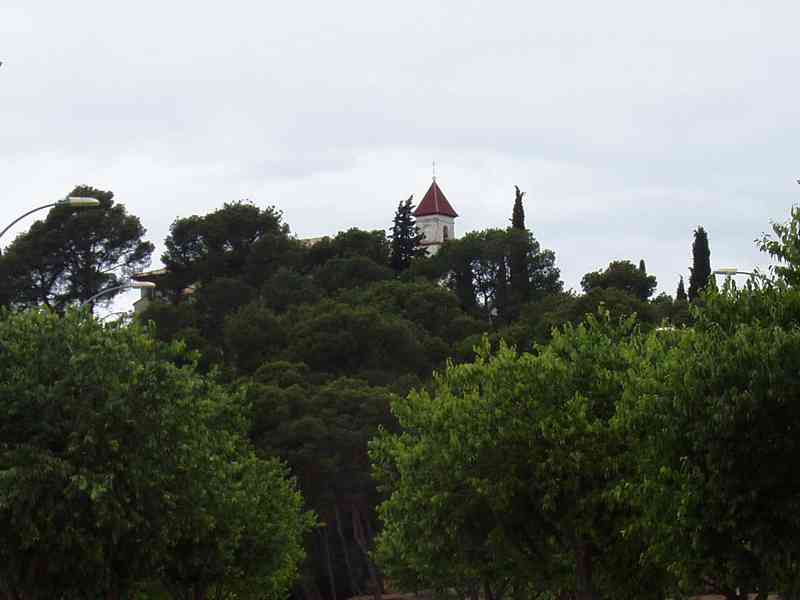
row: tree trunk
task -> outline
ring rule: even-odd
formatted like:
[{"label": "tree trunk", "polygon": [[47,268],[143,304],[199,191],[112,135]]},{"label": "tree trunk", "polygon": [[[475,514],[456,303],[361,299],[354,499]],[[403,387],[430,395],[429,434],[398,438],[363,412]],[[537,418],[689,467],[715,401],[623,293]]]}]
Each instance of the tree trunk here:
[{"label": "tree trunk", "polygon": [[592,553],[589,544],[581,541],[579,541],[576,547],[576,600],[599,600],[593,589],[592,572]]},{"label": "tree trunk", "polygon": [[338,503],[334,502],[336,526],[340,541],[342,545],[343,552],[351,588],[351,595],[360,595],[361,591],[360,587],[357,583],[352,567],[347,546],[347,541],[344,535],[341,522],[341,518]]},{"label": "tree trunk", "polygon": [[471,585],[469,591],[469,599],[472,600],[479,600],[480,598],[480,591],[478,583]]},{"label": "tree trunk", "polygon": [[495,600],[488,580],[484,580],[484,594],[485,600]]},{"label": "tree trunk", "polygon": [[356,503],[352,503],[352,512],[353,534],[359,547],[363,552],[368,568],[373,586],[373,596],[375,600],[381,600],[382,596],[382,585],[376,569],[369,555],[368,544],[364,534],[363,524],[359,510]]},{"label": "tree trunk", "polygon": [[300,590],[304,599],[305,600],[320,600],[317,593],[309,588],[308,584],[301,576],[299,584]]},{"label": "tree trunk", "polygon": [[334,573],[333,571],[327,532],[327,526],[320,529],[320,534],[322,538],[326,557],[326,561],[329,579],[330,580],[331,600],[338,600],[336,589]]}]

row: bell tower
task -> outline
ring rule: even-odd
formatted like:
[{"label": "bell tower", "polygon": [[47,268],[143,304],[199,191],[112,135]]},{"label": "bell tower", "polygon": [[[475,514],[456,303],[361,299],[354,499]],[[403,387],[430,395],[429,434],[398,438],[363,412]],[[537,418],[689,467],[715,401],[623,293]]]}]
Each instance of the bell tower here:
[{"label": "bell tower", "polygon": [[434,175],[431,185],[420,203],[414,212],[417,226],[424,235],[421,245],[426,248],[429,255],[434,255],[445,241],[455,238],[454,221],[458,215],[446,198],[439,186]]}]

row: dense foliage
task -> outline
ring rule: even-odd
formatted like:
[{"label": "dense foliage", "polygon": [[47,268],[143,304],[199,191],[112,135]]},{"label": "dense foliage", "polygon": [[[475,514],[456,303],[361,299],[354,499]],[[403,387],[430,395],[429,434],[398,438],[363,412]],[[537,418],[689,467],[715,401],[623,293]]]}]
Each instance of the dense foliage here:
[{"label": "dense foliage", "polygon": [[[4,251],[0,259],[0,276],[4,282],[0,294],[0,303],[20,308],[44,305],[62,312],[69,304],[86,300],[101,291],[118,286],[136,272],[148,265],[153,248],[152,243],[141,240],[145,231],[137,217],[128,214],[124,206],[114,202],[112,192],[99,190],[86,186],[79,186],[68,195],[96,198],[101,206],[87,209],[58,206],[50,210],[45,220],[35,222],[28,231],[19,235]],[[102,302],[112,300],[115,291],[103,296]]]},{"label": "dense foliage", "polygon": [[[310,559],[296,592],[309,598],[346,596],[382,587],[380,574],[368,551],[379,528],[375,507],[381,498],[371,477],[366,445],[379,426],[394,433],[400,426],[388,408],[412,389],[427,386],[433,372],[444,369],[447,359],[469,363],[484,333],[493,345],[505,338],[524,350],[549,340],[554,327],[580,321],[601,306],[615,318],[636,315],[650,329],[665,319],[683,323],[689,316],[685,304],[664,296],[649,300],[656,280],[624,260],[586,277],[594,282],[584,295],[563,292],[554,252],[542,248],[524,224],[523,193],[517,189],[512,227],[473,232],[446,242],[432,258],[412,250],[411,202],[400,203],[391,240],[382,232],[353,229],[305,244],[292,238],[278,211],[241,203],[228,204],[207,216],[182,218],[173,224],[164,259],[169,271],[164,277],[164,302],[154,302],[141,318],[155,322],[157,335],[166,340],[180,338],[199,353],[201,368],[217,370],[230,385],[245,386],[252,409],[251,439],[263,455],[285,458],[307,498],[325,526],[305,542]],[[533,583],[530,577],[513,583],[520,591]],[[408,242],[398,263],[400,238]],[[490,587],[503,583],[489,574]]]},{"label": "dense foliage", "polygon": [[[54,496],[40,506],[26,500],[38,473],[53,473],[53,490],[69,489],[64,510],[72,510],[73,472],[91,473],[90,481],[136,491],[136,501],[107,509],[115,521],[84,546],[94,513],[81,517],[85,531],[42,544],[40,556],[11,553],[40,534],[41,523],[10,530],[8,539],[6,588],[27,589],[44,564],[53,572],[40,580],[52,592],[122,594],[146,587],[179,596],[271,597],[291,585],[293,594],[309,600],[334,600],[384,589],[384,569],[395,586],[486,598],[648,597],[698,586],[697,573],[723,583],[724,572],[672,565],[645,532],[653,515],[644,504],[651,490],[635,486],[636,477],[652,476],[632,449],[649,426],[630,391],[651,385],[644,377],[672,346],[661,336],[672,327],[693,323],[719,302],[696,303],[693,314],[685,297],[653,296],[656,283],[642,262],[616,261],[583,276],[583,293],[564,291],[553,251],[542,248],[525,224],[522,192],[516,188],[510,228],[478,230],[445,242],[433,257],[420,250],[410,200],[400,203],[391,233],[351,229],[323,239],[296,240],[278,210],[235,201],[211,213],[178,218],[172,225],[162,260],[166,269],[148,275],[159,287],[139,320],[153,329],[105,327],[69,314],[62,333],[39,312],[23,318],[44,319],[41,336],[55,336],[51,349],[70,361],[77,344],[58,337],[87,332],[85,342],[110,357],[111,373],[86,358],[104,392],[94,395],[57,378],[33,385],[30,374],[7,385],[31,385],[30,398],[60,398],[82,415],[69,442],[81,450],[61,472],[48,462],[57,445],[31,458],[30,471],[18,470],[29,458],[20,448],[8,455],[5,506],[10,510],[61,510]],[[76,512],[126,496],[101,490],[97,502],[77,487]],[[287,475],[292,475],[321,526],[311,529]],[[152,552],[124,545],[127,510],[137,536]],[[95,462],[108,455],[133,470],[122,473]],[[382,490],[373,481],[367,443],[378,436],[372,450]],[[69,553],[74,544],[79,549],[60,561],[40,561],[48,552]],[[294,582],[301,533],[307,558]],[[144,480],[151,476],[170,493],[159,497]],[[165,446],[148,445],[148,436],[164,429]],[[782,583],[776,559],[769,559],[771,581]],[[115,453],[105,450],[108,438],[128,443]],[[70,569],[80,569],[74,588],[64,587]],[[116,417],[138,426],[118,434]],[[58,517],[45,512],[30,514],[51,524]],[[169,455],[157,463],[156,446]]]},{"label": "dense foliage", "polygon": [[613,598],[644,598],[643,588],[654,573],[637,569],[636,542],[619,536],[628,515],[610,493],[627,473],[619,456],[626,442],[612,423],[624,389],[624,376],[638,349],[629,341],[634,334],[631,319],[616,325],[607,317],[574,327],[568,326],[547,345],[522,356],[504,346],[493,356],[485,344],[475,363],[453,366],[437,379],[432,392],[413,393],[392,405],[403,432],[398,435],[386,433],[371,445],[377,476],[392,496],[380,507],[386,526],[379,539],[378,552],[388,573],[408,589],[433,587],[439,590],[480,588],[493,591],[492,597],[499,598],[506,592],[576,594],[575,598],[594,598],[596,589]]},{"label": "dense foliage", "polygon": [[394,219],[392,228],[390,265],[397,272],[405,270],[410,266],[412,259],[425,255],[425,250],[420,246],[424,236],[416,225],[413,213],[413,196],[404,201],[399,203]]},{"label": "dense foliage", "polygon": [[84,313],[70,312],[62,318],[47,310],[0,315],[0,591],[14,598],[129,598],[136,590],[162,588],[177,598],[205,598],[208,592],[237,591],[240,597],[281,597],[291,583],[302,555],[301,537],[312,522],[301,510],[301,498],[283,465],[272,459],[259,459],[247,440],[242,398],[197,375],[181,343],[161,344],[137,327],[104,326]]}]

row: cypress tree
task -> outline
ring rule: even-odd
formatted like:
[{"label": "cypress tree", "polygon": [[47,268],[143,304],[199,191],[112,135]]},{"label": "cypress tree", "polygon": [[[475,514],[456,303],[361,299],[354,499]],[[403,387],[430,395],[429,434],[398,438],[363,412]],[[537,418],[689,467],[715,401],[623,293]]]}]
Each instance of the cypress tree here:
[{"label": "cypress tree", "polygon": [[707,233],[701,225],[694,232],[694,239],[692,248],[693,260],[693,264],[690,270],[690,279],[688,293],[688,297],[690,301],[694,301],[708,284],[711,275],[710,256],[710,252]]},{"label": "cypress tree", "polygon": [[408,268],[413,258],[422,255],[425,251],[420,245],[423,235],[417,227],[413,212],[413,194],[405,201],[400,201],[394,218],[391,239],[390,266],[398,273]]},{"label": "cypress tree", "polygon": [[526,230],[524,210],[522,202],[524,194],[525,193],[520,191],[519,187],[515,185],[515,199],[512,216],[512,228],[522,230]]},{"label": "cypress tree", "polygon": [[687,301],[687,295],[685,289],[683,277],[681,275],[679,282],[676,293],[676,300],[683,301]]},{"label": "cypress tree", "polygon": [[509,263],[509,275],[511,292],[509,306],[506,311],[512,317],[516,315],[518,307],[529,299],[530,291],[530,282],[528,274],[528,265],[529,259],[527,251],[529,234],[525,226],[524,208],[522,203],[524,194],[515,184],[515,199],[513,207],[509,240],[511,245],[508,257]]},{"label": "cypress tree", "polygon": [[643,274],[646,274],[646,268],[644,259],[640,259],[639,266],[639,272]]}]

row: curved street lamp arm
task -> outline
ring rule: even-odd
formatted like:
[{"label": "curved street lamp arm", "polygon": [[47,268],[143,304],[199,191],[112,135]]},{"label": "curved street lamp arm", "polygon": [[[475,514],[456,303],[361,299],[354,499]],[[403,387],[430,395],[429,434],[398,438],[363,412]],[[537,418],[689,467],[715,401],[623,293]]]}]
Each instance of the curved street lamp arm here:
[{"label": "curved street lamp arm", "polygon": [[30,210],[19,217],[12,222],[0,232],[0,238],[10,229],[17,223],[26,217],[33,213],[44,209],[53,207],[57,205],[57,203],[50,203]]},{"label": "curved street lamp arm", "polygon": [[97,293],[85,300],[80,304],[80,308],[83,308],[101,296],[119,290],[127,289],[133,287],[129,284],[123,284],[106,289],[101,291]]}]

